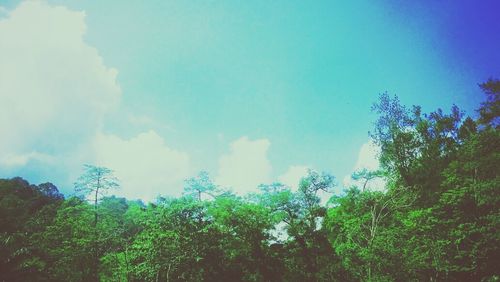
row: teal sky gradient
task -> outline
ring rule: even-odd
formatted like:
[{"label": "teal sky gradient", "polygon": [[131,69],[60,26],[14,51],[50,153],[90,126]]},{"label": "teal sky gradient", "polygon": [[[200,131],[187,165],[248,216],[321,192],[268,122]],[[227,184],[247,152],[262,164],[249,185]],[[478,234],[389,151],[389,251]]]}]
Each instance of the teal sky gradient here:
[{"label": "teal sky gradient", "polygon": [[[420,104],[426,112],[440,107],[446,110],[454,103],[471,115],[482,98],[477,84],[492,76],[500,77],[500,25],[490,10],[500,7],[493,0],[477,5],[464,1],[425,1],[420,4],[401,4],[397,1],[75,1],[53,1],[48,3],[66,6],[72,10],[85,10],[87,29],[85,41],[97,49],[105,64],[118,70],[118,82],[123,93],[119,111],[108,117],[103,128],[107,132],[130,138],[144,129],[130,124],[122,117],[129,115],[146,116],[155,122],[152,126],[171,147],[191,153],[195,170],[217,171],[217,158],[229,149],[227,144],[244,135],[252,139],[267,138],[271,143],[269,154],[275,176],[284,173],[290,165],[300,164],[331,172],[339,178],[351,172],[362,144],[366,143],[375,116],[369,112],[371,104],[376,101],[378,94],[386,91],[398,95],[405,105]],[[3,3],[6,8],[17,6],[17,0]]]}]

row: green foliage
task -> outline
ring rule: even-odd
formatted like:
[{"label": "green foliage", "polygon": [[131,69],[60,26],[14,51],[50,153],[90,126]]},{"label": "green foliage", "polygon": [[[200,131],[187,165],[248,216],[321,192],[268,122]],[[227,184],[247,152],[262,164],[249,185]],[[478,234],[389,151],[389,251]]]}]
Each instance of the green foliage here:
[{"label": "green foliage", "polygon": [[46,260],[46,253],[39,244],[40,237],[52,221],[61,203],[64,199],[55,186],[49,183],[42,184],[38,186],[32,185],[20,178],[14,178],[10,180],[0,180],[0,281],[42,281],[48,279],[48,264]]},{"label": "green foliage", "polygon": [[[412,111],[400,104],[398,98],[383,94],[373,108],[380,115],[371,136],[382,149],[380,160],[388,181],[387,192],[379,193],[351,188],[343,196],[332,198],[325,223],[331,244],[342,260],[344,266],[356,280],[375,281],[411,281],[415,280],[448,281],[494,281],[499,279],[500,273],[495,266],[500,260],[499,252],[500,240],[499,230],[500,199],[499,182],[500,152],[500,140],[498,130],[498,80],[490,80],[480,85],[488,97],[479,110],[480,117],[476,121],[469,117],[463,119],[463,113],[454,105],[448,115],[439,109],[429,114],[422,114],[419,107],[414,107]],[[359,171],[353,178],[368,180],[371,176],[368,171]]]},{"label": "green foliage", "polygon": [[487,96],[486,101],[481,104],[479,111],[480,117],[478,121],[480,124],[493,127],[497,129],[500,125],[500,80],[491,78],[486,82],[479,84],[481,88]]}]

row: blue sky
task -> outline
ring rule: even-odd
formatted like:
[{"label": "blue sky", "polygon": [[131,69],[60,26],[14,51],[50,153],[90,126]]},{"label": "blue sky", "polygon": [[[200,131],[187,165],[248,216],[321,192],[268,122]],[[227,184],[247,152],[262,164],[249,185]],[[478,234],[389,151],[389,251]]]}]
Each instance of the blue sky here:
[{"label": "blue sky", "polygon": [[180,191],[183,178],[191,176],[200,170],[208,170],[218,183],[242,192],[251,191],[257,183],[280,180],[293,185],[307,167],[333,173],[340,183],[356,167],[373,166],[373,149],[368,145],[368,133],[375,118],[369,107],[383,91],[398,95],[404,104],[420,104],[426,112],[440,107],[448,110],[453,102],[472,115],[482,98],[477,84],[491,77],[500,77],[500,22],[495,15],[500,9],[497,1],[404,1],[378,1],[56,1],[36,2],[0,1],[0,38],[9,38],[0,44],[3,67],[0,78],[0,96],[5,100],[0,131],[8,139],[0,144],[0,177],[22,176],[34,182],[52,181],[64,191],[71,191],[71,184],[81,171],[82,163],[95,163],[109,166],[123,179],[123,195],[150,199],[159,193],[177,195]]}]

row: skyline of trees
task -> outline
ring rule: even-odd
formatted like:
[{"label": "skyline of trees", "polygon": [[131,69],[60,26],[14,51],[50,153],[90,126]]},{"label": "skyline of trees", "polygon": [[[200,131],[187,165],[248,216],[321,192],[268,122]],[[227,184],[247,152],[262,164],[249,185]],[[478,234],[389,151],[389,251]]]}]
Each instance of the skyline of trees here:
[{"label": "skyline of trees", "polygon": [[[186,181],[185,192],[182,197],[161,197],[148,204],[114,196],[99,197],[100,192],[119,186],[110,169],[88,165],[74,188],[85,193],[66,198],[50,183],[33,185],[19,177],[0,181],[0,281],[427,281],[500,281],[500,239],[500,133],[500,80],[491,79],[480,85],[487,97],[478,110],[478,118],[468,117],[455,105],[448,114],[440,109],[430,113],[422,113],[420,106],[407,107],[401,104],[397,97],[382,93],[372,109],[378,116],[370,136],[381,149],[379,171],[360,170],[351,176],[360,182],[331,197],[327,203],[320,202],[319,191],[332,191],[335,186],[334,175],[311,170],[300,182],[296,191],[280,183],[262,184],[258,192],[240,196],[216,186],[205,171]],[[366,184],[381,177],[387,185],[384,191],[366,190]]]}]

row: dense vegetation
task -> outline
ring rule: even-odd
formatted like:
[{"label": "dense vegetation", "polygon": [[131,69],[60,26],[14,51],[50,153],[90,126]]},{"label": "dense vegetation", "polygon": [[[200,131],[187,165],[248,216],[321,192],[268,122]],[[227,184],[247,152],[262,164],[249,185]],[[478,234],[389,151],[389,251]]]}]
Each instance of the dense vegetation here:
[{"label": "dense vegetation", "polygon": [[0,180],[0,281],[369,281],[500,281],[500,134],[500,80],[490,80],[480,85],[486,96],[475,118],[467,117],[454,105],[449,114],[440,110],[427,114],[422,113],[420,107],[406,108],[396,98],[383,93],[373,109],[379,116],[370,137],[381,147],[381,171],[359,171],[352,176],[365,184],[381,176],[387,183],[385,191],[372,191],[365,186],[348,188],[340,195],[333,196],[326,205],[320,204],[319,191],[331,190],[335,185],[333,176],[312,171],[301,181],[297,192],[278,183],[260,186],[260,193],[240,197],[216,187],[206,172],[186,181],[185,197],[177,198],[159,198],[156,202],[147,204],[122,198],[101,196],[107,190],[117,186],[110,170],[89,165],[75,186],[78,195],[66,198],[50,183],[32,185],[20,178]]}]

